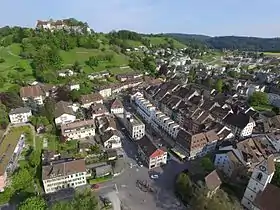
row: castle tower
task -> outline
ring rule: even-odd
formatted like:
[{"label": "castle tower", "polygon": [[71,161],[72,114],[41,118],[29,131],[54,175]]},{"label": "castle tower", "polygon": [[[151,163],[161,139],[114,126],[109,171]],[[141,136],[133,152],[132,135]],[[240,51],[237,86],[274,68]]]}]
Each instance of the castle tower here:
[{"label": "castle tower", "polygon": [[258,164],[254,169],[250,179],[247,186],[243,197],[241,202],[243,206],[250,210],[253,209],[253,203],[255,199],[258,192],[263,191],[266,187],[268,183],[270,183],[273,177],[275,170],[274,159],[273,155],[270,155],[269,157]]}]

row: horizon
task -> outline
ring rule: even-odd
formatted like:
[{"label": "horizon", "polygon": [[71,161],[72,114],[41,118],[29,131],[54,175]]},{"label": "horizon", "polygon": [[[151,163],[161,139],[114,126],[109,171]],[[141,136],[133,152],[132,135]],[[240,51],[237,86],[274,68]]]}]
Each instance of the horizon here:
[{"label": "horizon", "polygon": [[[0,27],[9,26],[13,26],[30,27],[34,28],[37,20],[64,19],[72,17],[83,22],[87,22],[94,31],[107,33],[114,30],[128,30],[146,34],[172,33],[211,36],[236,36],[266,38],[278,38],[280,34],[280,29],[277,21],[280,17],[276,9],[280,7],[280,1],[272,0],[267,0],[265,5],[261,0],[255,0],[253,5],[248,2],[241,2],[241,0],[237,0],[233,2],[226,2],[219,0],[210,3],[205,0],[198,0],[198,2],[177,2],[174,4],[167,0],[163,0],[159,2],[148,0],[144,0],[133,2],[126,0],[106,0],[94,2],[88,0],[84,0],[82,4],[74,0],[62,0],[58,1],[50,0],[47,5],[55,5],[51,10],[47,9],[44,1],[40,1],[23,0],[19,2],[13,0],[2,2],[3,10],[0,15]],[[270,12],[265,13],[266,9]]]}]

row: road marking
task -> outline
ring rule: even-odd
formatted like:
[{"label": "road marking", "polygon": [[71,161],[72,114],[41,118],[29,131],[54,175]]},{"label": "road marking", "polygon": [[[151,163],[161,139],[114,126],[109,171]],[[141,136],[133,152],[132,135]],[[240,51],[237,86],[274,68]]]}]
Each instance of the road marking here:
[{"label": "road marking", "polygon": [[116,183],[115,185],[116,193],[119,193]]}]

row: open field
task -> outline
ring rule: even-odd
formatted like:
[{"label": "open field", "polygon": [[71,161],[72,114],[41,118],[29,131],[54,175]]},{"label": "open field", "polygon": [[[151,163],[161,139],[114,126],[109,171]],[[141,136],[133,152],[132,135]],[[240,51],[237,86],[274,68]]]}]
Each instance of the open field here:
[{"label": "open field", "polygon": [[[164,44],[168,43],[165,37],[147,37],[145,38],[149,39],[152,45],[157,45]],[[182,43],[181,43],[174,39],[171,39],[172,40],[173,40],[175,47],[176,48],[184,48],[187,46],[185,45]],[[169,39],[170,41],[170,38],[168,38]]]},{"label": "open field", "polygon": [[[128,63],[128,59],[125,55],[121,54],[117,54],[117,53],[111,50],[107,50],[103,52],[102,51],[97,49],[93,49],[75,48],[75,49],[68,51],[61,51],[60,54],[63,60],[63,62],[66,67],[71,65],[76,61],[77,61],[82,65],[85,72],[88,73],[98,72],[104,70],[110,66],[118,66],[127,65]],[[94,56],[102,55],[110,53],[114,56],[112,61],[110,62],[99,62],[99,65],[93,69],[86,65],[85,62],[89,57]]]},{"label": "open field", "polygon": [[280,57],[280,52],[264,52],[264,55],[275,56]]},{"label": "open field", "polygon": [[127,40],[127,43],[132,47],[138,47],[144,44],[140,43],[142,42],[131,40]]},{"label": "open field", "polygon": [[[110,68],[114,68],[115,73],[121,73],[123,69],[126,73],[128,70],[124,69],[116,68],[122,66],[128,66],[128,57],[122,54],[118,54],[108,48],[103,52],[97,49],[92,49],[76,48],[69,51],[61,51],[60,54],[63,60],[64,67],[67,68],[71,66],[77,60],[82,66],[85,72],[88,73],[98,72]],[[30,80],[31,81],[35,79],[33,76],[32,71],[29,60],[23,59],[19,56],[21,49],[19,44],[13,44],[7,47],[0,47],[0,58],[2,58],[6,61],[0,64],[0,76],[2,84],[0,87],[0,91],[4,91],[8,89],[14,85],[10,81],[14,75],[18,78],[22,78],[26,81]],[[91,56],[96,56],[105,54],[109,53],[113,54],[113,60],[110,62],[99,62],[99,65],[93,69],[86,65],[85,62]]]}]

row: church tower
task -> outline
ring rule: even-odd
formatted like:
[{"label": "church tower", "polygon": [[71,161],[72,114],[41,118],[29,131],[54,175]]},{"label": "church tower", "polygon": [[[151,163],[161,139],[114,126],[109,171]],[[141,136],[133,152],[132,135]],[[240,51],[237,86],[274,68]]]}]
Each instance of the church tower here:
[{"label": "church tower", "polygon": [[275,170],[274,159],[273,155],[270,155],[269,157],[261,162],[257,165],[255,167],[252,174],[247,186],[243,197],[241,202],[243,206],[250,210],[253,209],[253,203],[255,199],[257,194],[265,189],[268,183],[270,183],[273,177]]}]

